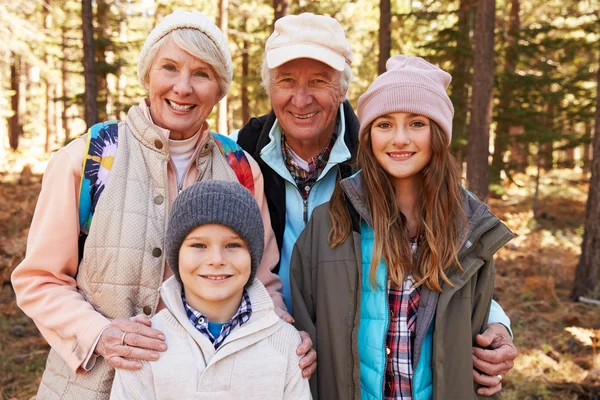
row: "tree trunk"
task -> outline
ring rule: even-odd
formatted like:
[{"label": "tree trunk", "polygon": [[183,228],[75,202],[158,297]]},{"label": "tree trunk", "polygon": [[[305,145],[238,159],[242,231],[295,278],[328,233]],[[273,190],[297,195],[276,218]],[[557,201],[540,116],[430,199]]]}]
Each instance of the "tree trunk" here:
[{"label": "tree trunk", "polygon": [[290,0],[273,0],[272,5],[273,3],[274,14],[273,25],[279,19],[289,14],[290,4]]},{"label": "tree trunk", "polygon": [[[47,52],[45,57],[46,61],[46,70],[44,80],[46,91],[46,138],[44,148],[45,153],[49,152],[52,146],[56,136],[55,103],[56,91],[56,87],[53,80],[54,60],[51,54]],[[44,22],[44,28],[47,34],[49,35],[52,28],[52,17],[50,0],[44,0],[43,12]]]},{"label": "tree trunk", "polygon": [[[219,133],[226,135],[229,133],[228,120],[228,112],[227,95],[221,100],[219,101],[217,111],[217,128]],[[222,32],[227,42],[228,36],[228,0],[220,0],[219,9],[219,25]]]},{"label": "tree trunk", "polygon": [[[250,74],[249,66],[250,62],[249,47],[249,42],[247,38],[244,38],[242,48],[242,66],[241,89],[241,97],[242,119],[242,126],[244,126],[249,120],[251,116],[250,112],[249,95],[248,87],[249,85],[249,72]],[[244,31],[247,32],[247,20],[244,20]]]},{"label": "tree trunk", "polygon": [[106,56],[108,45],[110,41],[110,3],[106,0],[96,0],[97,9],[96,10],[96,20],[101,22],[94,30],[95,34],[94,49],[96,64],[97,94],[97,117],[99,121],[104,121],[108,119],[108,81],[107,83],[108,68]]},{"label": "tree trunk", "polygon": [[[583,172],[586,176],[590,172],[592,155],[591,152],[592,143],[584,143],[583,148]],[[588,121],[585,125],[585,131],[584,136],[591,139],[592,131],[592,124]]]},{"label": "tree trunk", "polygon": [[8,128],[9,144],[11,149],[17,150],[19,143],[19,139],[22,134],[22,127],[20,121],[20,112],[19,107],[20,89],[19,80],[20,68],[20,59],[17,55],[13,53],[13,62],[10,68],[10,74],[11,90],[14,94],[11,98],[11,106],[14,114],[8,119]]},{"label": "tree trunk", "polygon": [[68,86],[68,68],[67,45],[68,38],[66,25],[63,25],[62,30],[62,55],[63,55],[61,68],[62,88],[62,111],[61,115],[62,123],[62,127],[64,131],[64,138],[65,142],[68,142],[71,136],[71,132],[70,125],[68,118],[68,110],[70,106]]},{"label": "tree trunk", "polygon": [[379,41],[379,49],[378,72],[379,75],[386,71],[386,61],[390,58],[391,50],[391,5],[390,0],[380,0],[380,18]]},{"label": "tree trunk", "polygon": [[467,179],[469,189],[481,198],[488,198],[489,176],[489,167],[488,163],[489,149],[489,130],[490,124],[489,115],[494,75],[494,34],[495,12],[495,0],[478,0],[474,41],[475,45],[473,82],[470,121],[468,130]]},{"label": "tree trunk", "polygon": [[452,150],[460,166],[465,158],[465,154],[467,131],[467,124],[469,89],[470,81],[470,70],[472,65],[471,36],[473,13],[473,0],[461,0],[459,9],[457,13],[458,19],[458,33],[455,53],[453,63],[454,67],[452,71],[451,95],[450,97],[454,106],[454,110]]},{"label": "tree trunk", "polygon": [[94,57],[94,41],[93,18],[92,0],[82,0],[82,7],[83,53],[83,60],[85,87],[84,98],[84,107],[85,121],[88,129],[98,121],[97,110],[97,86],[96,67]]},{"label": "tree trunk", "polygon": [[510,142],[510,137],[509,132],[511,124],[512,108],[511,100],[514,93],[514,86],[513,81],[519,54],[517,46],[518,37],[520,29],[520,20],[519,16],[520,8],[520,0],[511,0],[511,8],[509,18],[509,24],[507,36],[506,53],[504,65],[503,77],[501,83],[500,95],[498,107],[498,122],[495,134],[494,151],[492,162],[490,181],[497,184],[500,183],[500,173],[505,167],[504,156]]},{"label": "tree trunk", "polygon": [[597,70],[597,89],[595,119],[595,127],[593,141],[593,158],[591,164],[591,174],[584,226],[585,231],[583,237],[581,257],[577,266],[572,297],[577,300],[581,296],[589,295],[598,296],[600,272],[600,56],[599,58],[599,67]]}]

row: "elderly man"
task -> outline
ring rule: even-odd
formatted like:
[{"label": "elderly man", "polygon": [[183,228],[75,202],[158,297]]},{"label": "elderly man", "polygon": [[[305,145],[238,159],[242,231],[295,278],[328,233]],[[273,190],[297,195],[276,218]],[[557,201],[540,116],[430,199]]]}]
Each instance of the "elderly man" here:
[{"label": "elderly man", "polygon": [[[251,119],[234,137],[240,146],[255,158],[263,172],[265,194],[268,202],[272,225],[281,253],[281,260],[275,271],[282,279],[285,304],[291,313],[290,274],[290,260],[294,244],[307,222],[314,208],[330,199],[337,181],[354,173],[351,163],[358,141],[359,122],[350,104],[345,98],[352,75],[351,67],[352,53],[342,28],[334,18],[305,13],[297,16],[293,15],[282,18],[275,23],[274,31],[267,41],[262,73],[263,83],[271,101],[272,109],[269,115]],[[517,353],[509,334],[510,321],[497,303],[493,302],[489,319],[490,326],[484,334],[476,337],[480,347],[473,350],[474,380],[480,385],[479,394],[490,395],[501,390],[502,375],[510,370]],[[485,350],[486,346],[494,350]]]}]

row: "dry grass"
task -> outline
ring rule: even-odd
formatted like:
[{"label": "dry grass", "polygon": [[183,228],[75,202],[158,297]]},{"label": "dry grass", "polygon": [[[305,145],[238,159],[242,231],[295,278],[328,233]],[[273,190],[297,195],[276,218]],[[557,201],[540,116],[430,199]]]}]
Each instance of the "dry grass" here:
[{"label": "dry grass", "polygon": [[[564,170],[545,174],[542,181],[539,219],[534,219],[531,211],[533,187],[529,178],[524,175],[515,178],[524,185],[504,188],[508,194],[502,199],[492,199],[490,203],[493,211],[505,221],[518,236],[510,245],[499,252],[497,260],[496,297],[512,320],[515,342],[520,351],[513,370],[505,377],[503,395],[504,399],[600,399],[600,384],[595,374],[592,347],[569,332],[566,328],[600,328],[600,306],[570,302],[569,297],[580,249],[587,188],[585,179],[575,172]],[[21,175],[23,155],[14,155],[0,167],[0,263],[0,399],[26,399],[34,395],[43,369],[48,347],[31,321],[17,309],[9,281],[10,273],[23,257],[27,232],[40,186],[40,176],[35,172],[43,168],[30,159],[31,171]]]}]

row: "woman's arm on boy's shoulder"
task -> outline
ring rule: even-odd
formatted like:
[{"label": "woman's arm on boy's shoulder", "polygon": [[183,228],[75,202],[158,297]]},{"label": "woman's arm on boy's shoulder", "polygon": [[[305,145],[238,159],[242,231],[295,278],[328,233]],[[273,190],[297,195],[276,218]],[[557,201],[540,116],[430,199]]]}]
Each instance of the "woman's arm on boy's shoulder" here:
[{"label": "woman's arm on boy's shoulder", "polygon": [[298,366],[302,357],[297,355],[296,349],[301,344],[301,338],[297,330],[292,326],[282,321],[283,326],[282,331],[288,337],[287,356],[287,368],[285,380],[284,394],[283,399],[286,400],[307,400],[312,399],[308,378],[303,378],[302,371]]},{"label": "woman's arm on boy's shoulder", "polygon": [[122,400],[126,399],[137,400],[149,400],[156,399],[156,394],[154,390],[154,381],[152,369],[148,362],[142,362],[142,368],[139,370],[132,370],[116,369],[110,397],[111,400]]}]

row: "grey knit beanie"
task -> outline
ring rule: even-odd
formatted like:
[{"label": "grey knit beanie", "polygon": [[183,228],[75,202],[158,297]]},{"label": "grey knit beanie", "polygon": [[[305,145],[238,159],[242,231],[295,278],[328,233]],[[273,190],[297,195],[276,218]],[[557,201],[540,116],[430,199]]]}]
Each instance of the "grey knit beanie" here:
[{"label": "grey knit beanie", "polygon": [[451,75],[434,65],[418,57],[399,55],[390,58],[386,63],[386,71],[377,78],[359,99],[358,104],[358,118],[360,122],[360,137],[362,137],[363,131],[378,117],[389,113],[400,112],[412,113],[425,116],[436,122],[447,136],[450,143],[452,136],[452,124],[454,109],[451,101],[446,91],[452,79]]},{"label": "grey knit beanie", "polygon": [[166,255],[168,263],[178,281],[183,285],[179,271],[179,250],[185,238],[191,231],[200,226],[210,224],[224,225],[236,232],[246,243],[251,256],[251,270],[250,277],[246,285],[247,288],[253,283],[258,266],[262,258],[264,245],[264,230],[262,216],[256,200],[249,191],[237,182],[209,181],[194,184],[183,191],[175,200],[172,206],[168,224],[166,240]]}]

